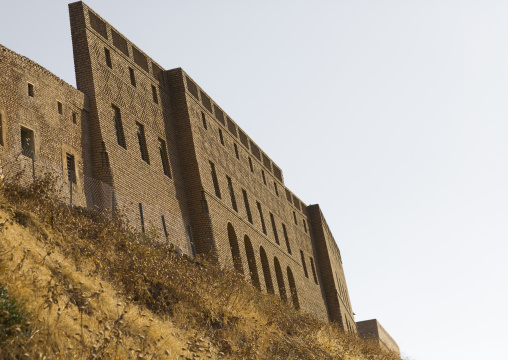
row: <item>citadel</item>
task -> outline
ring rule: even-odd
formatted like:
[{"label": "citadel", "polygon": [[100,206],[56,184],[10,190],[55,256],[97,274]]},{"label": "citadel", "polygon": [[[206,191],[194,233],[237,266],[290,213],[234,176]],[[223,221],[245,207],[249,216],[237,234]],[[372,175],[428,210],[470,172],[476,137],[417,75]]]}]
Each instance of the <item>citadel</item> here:
[{"label": "citadel", "polygon": [[200,254],[212,256],[223,266],[232,267],[242,274],[260,291],[273,294],[318,318],[337,323],[343,330],[374,338],[382,347],[399,352],[397,344],[375,319],[355,323],[340,252],[319,205],[307,205],[285,186],[282,170],[182,68],[165,70],[85,4],[77,1],[69,6],[77,90],[34,62],[0,45],[0,157],[3,166],[8,163],[24,171],[25,179],[49,171],[58,175],[63,186],[70,189],[67,200],[78,206],[123,211],[131,226],[143,232],[156,231],[162,241],[168,241],[190,257]]}]

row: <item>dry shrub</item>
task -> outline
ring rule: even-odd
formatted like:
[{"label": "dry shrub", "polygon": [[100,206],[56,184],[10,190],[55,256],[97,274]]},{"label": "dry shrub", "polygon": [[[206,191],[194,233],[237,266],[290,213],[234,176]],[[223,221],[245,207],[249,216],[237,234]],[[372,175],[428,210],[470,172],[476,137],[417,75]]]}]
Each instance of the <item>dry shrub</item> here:
[{"label": "dry shrub", "polygon": [[[42,299],[38,313],[40,317],[45,310],[47,319],[38,324],[36,338],[47,340],[44,349],[19,344],[15,354],[50,353],[62,358],[78,354],[87,358],[133,358],[139,356],[164,359],[168,354],[161,353],[161,343],[165,343],[170,355],[190,358],[199,353],[203,357],[241,359],[398,359],[395,355],[382,352],[378,347],[355,336],[343,333],[336,325],[326,323],[294,309],[274,296],[261,294],[234,270],[222,268],[203,256],[195,260],[175,253],[170,246],[156,242],[156,236],[139,234],[127,227],[120,213],[111,219],[89,209],[71,208],[57,200],[50,176],[35,182],[27,188],[12,183],[2,185],[3,209],[11,219],[31,233],[44,250],[33,262],[46,266],[48,274],[44,283],[39,279],[32,285],[38,294],[28,294]],[[59,327],[66,329],[79,328],[71,335],[61,331],[60,338],[67,347],[50,343],[59,337],[51,336],[50,329],[57,329],[64,318],[69,324]],[[155,322],[160,327],[173,327],[171,337],[166,333],[149,334],[150,324]],[[6,255],[0,250],[0,268]],[[85,278],[89,279],[80,285],[77,278]],[[67,265],[64,271],[61,265],[65,259]],[[105,287],[109,287],[108,296],[104,295]],[[64,317],[63,310],[73,314]],[[61,260],[56,261],[57,254],[62,254]],[[22,281],[11,276],[11,281]],[[123,305],[116,307],[118,300]]]}]

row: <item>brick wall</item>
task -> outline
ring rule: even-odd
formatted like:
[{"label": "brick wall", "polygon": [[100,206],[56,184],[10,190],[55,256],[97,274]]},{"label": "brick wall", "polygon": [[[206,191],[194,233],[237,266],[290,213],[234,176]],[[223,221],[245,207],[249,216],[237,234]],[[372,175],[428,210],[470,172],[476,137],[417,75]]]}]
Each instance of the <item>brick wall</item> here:
[{"label": "brick wall", "polygon": [[398,345],[388,333],[375,318],[370,320],[362,321],[357,323],[358,332],[361,337],[365,339],[370,339],[376,341],[383,349],[393,351],[400,355],[400,351]]}]

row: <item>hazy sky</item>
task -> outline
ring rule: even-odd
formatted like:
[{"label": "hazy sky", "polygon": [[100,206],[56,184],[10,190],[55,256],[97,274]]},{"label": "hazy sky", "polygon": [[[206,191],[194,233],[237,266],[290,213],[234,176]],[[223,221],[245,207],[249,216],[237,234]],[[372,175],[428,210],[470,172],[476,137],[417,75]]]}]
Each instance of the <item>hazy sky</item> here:
[{"label": "hazy sky", "polygon": [[[399,345],[406,357],[413,360],[506,359],[508,338],[508,264],[508,141],[508,1],[481,0],[347,1],[151,1],[108,1],[90,0],[86,3],[166,69],[183,67],[283,170],[286,185],[307,204],[319,202],[341,250],[352,304],[357,321],[377,318]],[[71,84],[75,85],[67,1],[0,1],[0,43],[42,65]]]}]

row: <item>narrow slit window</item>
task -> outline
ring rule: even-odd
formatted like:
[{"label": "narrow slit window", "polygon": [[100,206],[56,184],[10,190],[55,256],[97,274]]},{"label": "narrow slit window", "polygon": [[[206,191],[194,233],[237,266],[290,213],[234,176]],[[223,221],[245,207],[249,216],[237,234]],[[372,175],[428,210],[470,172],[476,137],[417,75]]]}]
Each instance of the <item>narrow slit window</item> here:
[{"label": "narrow slit window", "polygon": [[75,163],[75,159],[74,155],[68,153],[66,154],[67,170],[68,180],[75,184],[76,184],[76,174]]},{"label": "narrow slit window", "polygon": [[266,178],[264,170],[262,170],[262,177],[264,185],[267,185]]},{"label": "narrow slit window", "polygon": [[239,152],[238,147],[236,143],[234,143],[234,147],[235,153],[236,158],[239,159]]},{"label": "narrow slit window", "polygon": [[151,86],[152,90],[153,99],[154,103],[158,104],[159,100],[158,102],[158,95],[156,87],[153,85]]},{"label": "narrow slit window", "polygon": [[318,280],[314,264],[313,258],[311,256],[310,258],[311,267],[312,271],[314,280],[316,284],[318,284]]},{"label": "narrow slit window", "polygon": [[227,175],[228,190],[229,190],[232,207],[236,212],[238,212],[238,208],[237,205],[234,191],[231,178],[228,176]]},{"label": "narrow slit window", "polygon": [[112,64],[110,50],[106,48],[104,48],[105,54],[106,65],[110,68],[112,68]]},{"label": "narrow slit window", "polygon": [[72,122],[75,124],[77,124],[77,114],[73,112],[72,115]]},{"label": "narrow slit window", "polygon": [[34,97],[34,85],[29,83],[28,84],[28,96],[33,97]]},{"label": "narrow slit window", "polygon": [[304,271],[304,273],[306,278],[310,278],[309,277],[306,265],[305,260],[304,254],[302,250],[300,250],[301,260]]},{"label": "narrow slit window", "polygon": [[206,117],[204,113],[205,112],[201,112],[203,126],[206,131],[207,127],[207,122]]},{"label": "narrow slit window", "polygon": [[250,170],[253,174],[254,172],[254,170],[252,161],[250,157],[248,158]]},{"label": "narrow slit window", "polygon": [[223,146],[225,145],[223,137],[223,134],[221,129],[219,129],[219,135],[220,141]]},{"label": "narrow slit window", "polygon": [[145,228],[144,219],[142,203],[137,204],[139,205],[140,222],[141,222],[142,233],[145,233]]},{"label": "narrow slit window", "polygon": [[279,195],[277,183],[274,181],[274,186],[275,192],[278,198]]},{"label": "narrow slit window", "polygon": [[280,245],[277,229],[276,224],[274,217],[275,216],[271,213],[270,212],[270,217],[275,240],[278,246],[279,245]]},{"label": "narrow slit window", "polygon": [[135,87],[136,87],[136,80],[135,76],[134,69],[133,69],[129,67],[129,72],[131,85]]},{"label": "narrow slit window", "polygon": [[164,174],[170,178],[172,178],[169,162],[169,159],[165,140],[159,139],[159,150]]},{"label": "narrow slit window", "polygon": [[295,225],[298,225],[296,214],[293,210],[293,214],[294,220]]},{"label": "narrow slit window", "polygon": [[242,190],[243,198],[248,220],[251,224],[253,224],[253,220],[252,216],[248,199],[247,193],[243,188]]},{"label": "narrow slit window", "polygon": [[126,149],[126,144],[125,139],[122,122],[121,116],[121,112],[119,108],[113,105],[112,107],[114,111],[114,123],[117,141],[118,145],[119,145]]},{"label": "narrow slit window", "polygon": [[35,149],[34,138],[34,133],[32,130],[22,127],[21,128],[21,146],[23,155],[30,157],[32,157],[34,153]]},{"label": "narrow slit window", "polygon": [[149,164],[149,158],[148,153],[144,128],[144,125],[140,124],[141,123],[136,123],[137,127],[137,136],[142,160]]},{"label": "narrow slit window", "polygon": [[4,127],[2,114],[0,112],[0,145],[3,146],[5,145],[3,133]]},{"label": "narrow slit window", "polygon": [[282,224],[283,232],[286,244],[287,250],[289,254],[292,254],[290,245],[289,238],[287,232],[287,230],[285,224]]},{"label": "narrow slit window", "polygon": [[309,232],[307,231],[307,227],[305,219],[302,220],[303,222],[305,233]]},{"label": "narrow slit window", "polygon": [[63,113],[63,106],[61,102],[57,102],[57,109],[59,114],[62,115]]},{"label": "narrow slit window", "polygon": [[259,214],[262,227],[262,230],[265,235],[267,235],[266,225],[265,224],[263,215],[262,210],[261,204],[258,202],[256,202]]},{"label": "narrow slit window", "polygon": [[209,164],[210,164],[212,179],[214,187],[215,193],[215,195],[219,198],[221,198],[221,194],[217,176],[215,167],[214,162],[213,164],[210,160]]},{"label": "narrow slit window", "polygon": [[167,241],[168,239],[168,234],[165,220],[164,215],[161,215],[161,217],[163,228],[164,234]]}]

